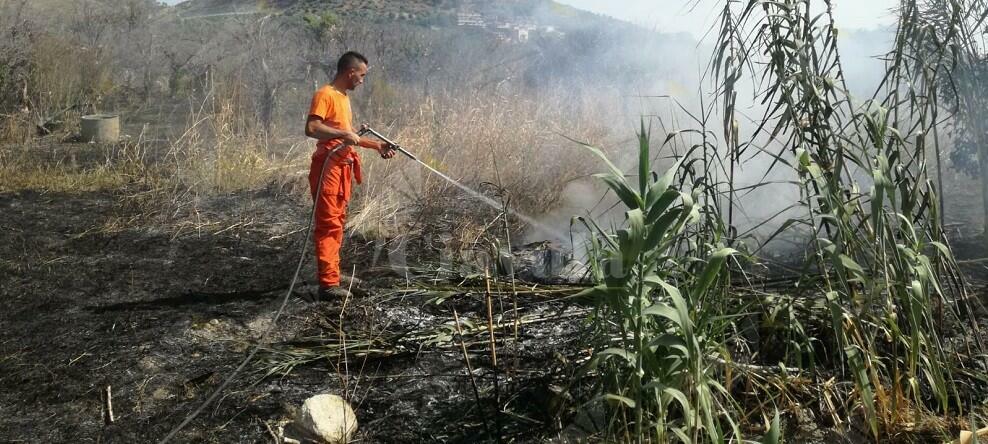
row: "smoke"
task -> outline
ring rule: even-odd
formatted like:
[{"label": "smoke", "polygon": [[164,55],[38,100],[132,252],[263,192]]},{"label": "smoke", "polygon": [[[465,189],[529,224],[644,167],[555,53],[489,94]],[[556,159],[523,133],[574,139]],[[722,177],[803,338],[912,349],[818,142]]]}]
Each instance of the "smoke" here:
[{"label": "smoke", "polygon": [[[668,34],[613,20],[602,30],[599,16],[571,20],[566,40],[542,48],[543,59],[552,67],[533,80],[566,85],[587,95],[619,97],[617,101],[602,100],[601,112],[611,123],[612,132],[608,146],[603,147],[620,167],[632,175],[637,157],[637,141],[633,139],[642,118],[651,129],[653,157],[659,160],[658,171],[670,164],[673,156],[702,141],[699,135],[684,136],[665,146],[660,146],[666,134],[673,131],[700,128],[702,120],[706,120],[707,130],[720,139],[723,130],[720,110],[710,112],[716,89],[707,72],[716,41],[699,42],[687,34]],[[754,144],[765,147],[766,153],[750,147],[734,172],[735,194],[732,221],[739,233],[748,234],[757,244],[776,231],[790,218],[804,217],[806,209],[800,205],[800,190],[795,169],[778,163],[773,153],[785,153],[790,149],[777,141],[753,140]],[[854,107],[861,107],[880,86],[885,70],[883,57],[893,48],[894,29],[872,30],[841,29],[838,43],[845,82]],[[602,221],[601,226],[621,224],[624,208],[590,177],[566,185],[559,205],[540,217],[543,224],[569,231],[572,215],[589,215]],[[747,140],[760,124],[768,106],[758,100],[758,78],[748,78],[738,84],[738,123],[742,141]],[[525,239],[534,241],[542,235],[534,229]],[[717,179],[725,180],[730,172],[725,168]],[[785,244],[776,243],[777,249],[786,249]],[[717,142],[723,151],[723,140]]]},{"label": "smoke", "polygon": [[[589,141],[603,149],[631,178],[637,158],[636,132],[643,118],[652,132],[654,169],[662,171],[693,144],[702,142],[696,135],[685,135],[663,146],[666,134],[678,130],[699,129],[703,120],[711,137],[722,140],[721,115],[714,107],[717,87],[707,73],[716,41],[699,41],[687,33],[667,33],[545,2],[464,2],[498,26],[533,27],[526,42],[508,41],[489,30],[475,30],[448,24],[432,27],[406,23],[332,28],[333,38],[313,54],[302,52],[306,60],[317,60],[350,48],[359,48],[373,60],[373,78],[354,99],[356,109],[366,115],[368,110],[380,106],[377,116],[389,116],[387,108],[415,109],[422,103],[436,103],[433,119],[437,130],[421,143],[435,145],[450,128],[439,128],[447,122],[473,122],[448,116],[471,106],[453,107],[443,97],[512,102],[517,97],[563,109],[583,120],[606,126],[607,134]],[[737,190],[731,218],[738,231],[764,238],[796,214],[800,195],[793,169],[777,165],[766,175],[776,158],[750,148],[733,174]],[[532,165],[532,194],[543,193],[547,184],[559,188],[560,197],[537,214],[539,223],[553,228],[554,233],[569,233],[572,215],[592,215],[605,227],[622,222],[623,209],[591,176],[569,181],[573,171],[553,171],[554,165]],[[866,31],[840,28],[839,46],[842,66],[852,103],[857,107],[869,99],[882,80],[885,62],[879,58],[892,49],[893,31],[888,29]],[[544,133],[560,133],[555,138],[526,137],[527,149],[559,158],[582,155],[580,147],[564,137],[584,139],[580,132],[566,132],[558,121],[540,122]],[[742,141],[753,133],[766,109],[755,97],[759,91],[758,78],[748,78],[738,85],[738,122]],[[393,116],[396,128],[430,125],[421,121],[422,113],[406,112]],[[284,99],[284,108],[304,109],[309,90],[301,87],[298,96]],[[534,227],[524,240],[550,239],[567,244],[568,240]],[[477,177],[456,176],[474,184],[494,181],[494,176],[478,170]],[[752,141],[772,152],[786,152],[788,148],[765,140]],[[511,133],[519,124],[506,115],[500,131]],[[583,167],[602,172],[604,167],[587,155]],[[557,175],[566,179],[551,183],[536,176]],[[452,144],[437,151],[440,155],[460,149]],[[723,170],[718,178],[725,181],[729,171]],[[498,155],[507,156],[502,144]],[[723,140],[714,142],[723,149]]]}]

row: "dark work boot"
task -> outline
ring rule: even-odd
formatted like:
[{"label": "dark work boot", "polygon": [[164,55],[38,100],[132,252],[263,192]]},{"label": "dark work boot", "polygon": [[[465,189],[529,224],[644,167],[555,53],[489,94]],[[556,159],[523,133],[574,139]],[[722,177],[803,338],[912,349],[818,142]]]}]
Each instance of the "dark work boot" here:
[{"label": "dark work boot", "polygon": [[334,286],[332,287],[320,287],[318,294],[318,300],[321,301],[333,302],[337,301],[342,302],[347,299],[352,298],[353,294],[348,290],[340,286]]},{"label": "dark work boot", "polygon": [[346,288],[359,288],[363,286],[364,282],[360,279],[346,274],[341,274],[341,281],[340,286]]}]

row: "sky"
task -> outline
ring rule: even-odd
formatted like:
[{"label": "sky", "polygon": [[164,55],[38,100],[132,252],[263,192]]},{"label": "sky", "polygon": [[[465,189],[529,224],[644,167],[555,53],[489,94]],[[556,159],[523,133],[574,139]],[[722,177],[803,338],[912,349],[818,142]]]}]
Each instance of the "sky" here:
[{"label": "sky", "polygon": [[[718,14],[722,9],[725,0],[556,0],[556,1],[582,9],[635,23],[662,32],[687,32],[698,38],[702,36],[716,20]],[[839,26],[843,28],[873,29],[893,23],[894,19],[889,10],[899,3],[895,0],[836,0],[834,6],[835,18]],[[823,1],[815,1],[813,6],[823,7]]]}]

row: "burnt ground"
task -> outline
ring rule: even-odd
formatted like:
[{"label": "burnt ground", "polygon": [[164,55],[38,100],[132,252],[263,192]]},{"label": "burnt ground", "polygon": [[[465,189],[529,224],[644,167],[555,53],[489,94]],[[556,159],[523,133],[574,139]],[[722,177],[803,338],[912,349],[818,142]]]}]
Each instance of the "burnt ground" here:
[{"label": "burnt ground", "polygon": [[[295,268],[307,211],[305,203],[267,191],[205,199],[198,203],[197,218],[161,223],[149,222],[111,193],[46,193],[23,191],[0,193],[0,442],[156,442],[198,406],[236,367],[269,326]],[[525,320],[515,343],[510,325],[498,330],[499,385],[494,388],[491,357],[485,332],[486,310],[482,281],[475,278],[446,280],[427,255],[417,259],[418,268],[396,269],[383,262],[379,244],[351,237],[346,243],[345,269],[355,268],[365,283],[365,292],[344,306],[292,297],[266,348],[238,379],[172,442],[274,442],[273,436],[305,398],[320,393],[346,394],[355,407],[360,425],[357,439],[362,442],[491,442],[494,429],[511,442],[578,441],[582,431],[560,427],[579,408],[566,393],[566,384],[579,361],[586,358],[586,315],[580,309],[552,298],[556,293],[523,292],[516,301]],[[954,244],[968,274],[980,286],[988,272],[982,240],[971,238]],[[451,309],[476,327],[465,335],[478,392],[475,396],[451,322]],[[847,442],[845,438],[811,427],[799,439],[805,442]],[[102,391],[111,386],[115,422],[105,425]],[[512,300],[501,296],[492,302],[494,313],[510,319]],[[347,360],[334,351],[342,331],[346,333]],[[302,278],[311,282],[313,266],[308,260]],[[494,415],[496,397],[506,413]]]},{"label": "burnt ground", "polygon": [[[137,222],[108,193],[52,194],[27,191],[0,194],[0,442],[155,442],[177,424],[233,370],[269,324],[295,268],[306,208],[262,195],[221,197],[203,204],[204,212],[223,222],[199,227],[166,227]],[[462,318],[481,324],[487,318],[482,292],[464,290],[448,293],[407,290],[406,278],[383,266],[364,274],[375,250],[357,239],[349,239],[345,256],[370,288],[346,306],[342,320],[355,355],[361,338],[374,338],[388,350],[367,356],[317,360],[265,378],[265,373],[288,356],[266,353],[226,390],[220,400],[192,422],[174,442],[273,442],[272,434],[304,399],[317,393],[348,393],[360,421],[359,439],[365,442],[484,441],[497,425],[505,436],[518,441],[542,441],[554,435],[554,425],[539,414],[561,407],[543,405],[554,397],[545,395],[567,360],[580,353],[576,344],[583,322],[581,315],[539,296],[523,295],[519,304],[528,316],[565,317],[565,322],[534,322],[520,328],[521,346],[504,345],[498,391],[508,412],[494,421],[490,355],[483,335],[466,335],[482,399],[476,399],[459,350],[441,327],[455,306]],[[337,340],[341,320],[339,304],[305,301],[293,296],[272,337],[273,347],[289,350]],[[115,422],[105,425],[101,392],[110,385]],[[270,216],[244,219],[243,200]],[[511,304],[504,298],[494,301],[496,313],[507,313]],[[311,282],[313,266],[309,260],[302,277]],[[411,337],[428,325],[435,333]],[[451,297],[437,304],[436,295]]]}]

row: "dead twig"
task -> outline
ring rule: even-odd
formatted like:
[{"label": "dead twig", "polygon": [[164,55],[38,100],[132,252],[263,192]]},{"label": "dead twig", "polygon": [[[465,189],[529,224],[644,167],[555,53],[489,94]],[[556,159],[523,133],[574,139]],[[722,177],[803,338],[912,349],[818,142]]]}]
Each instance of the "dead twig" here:
[{"label": "dead twig", "polygon": [[279,437],[271,427],[269,423],[266,421],[262,421],[265,426],[268,432],[272,438],[275,444],[281,444],[282,440]]},{"label": "dead twig", "polygon": [[[470,361],[458,314],[458,313],[454,307],[452,311],[454,318],[455,327],[460,340],[460,347],[463,355],[473,391],[478,406],[479,408],[482,404],[472,365]],[[486,433],[490,435],[489,426],[485,417],[481,415]]]},{"label": "dead twig", "polygon": [[491,357],[491,364],[493,375],[493,381],[496,411],[495,412],[495,426],[497,434],[497,442],[501,443],[500,410],[500,395],[498,371],[496,343],[494,328],[492,301],[492,294],[490,288],[490,276],[489,269],[485,267],[485,280],[486,290],[485,294],[486,302],[488,327]]},{"label": "dead twig", "polygon": [[104,409],[104,420],[106,425],[110,425],[115,421],[112,404],[112,397],[111,386],[107,385],[103,391]]},{"label": "dead twig", "polygon": [[[343,398],[350,402],[348,382],[349,378],[348,358],[346,336],[343,323],[346,309],[350,298],[350,290],[352,290],[353,281],[351,280],[349,289],[341,307],[339,315],[339,328],[338,333],[342,351],[341,355],[344,371],[340,376],[343,389]],[[340,368],[338,364],[336,368]]]}]

